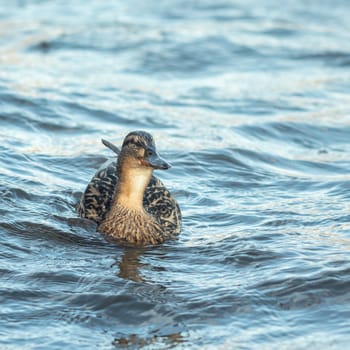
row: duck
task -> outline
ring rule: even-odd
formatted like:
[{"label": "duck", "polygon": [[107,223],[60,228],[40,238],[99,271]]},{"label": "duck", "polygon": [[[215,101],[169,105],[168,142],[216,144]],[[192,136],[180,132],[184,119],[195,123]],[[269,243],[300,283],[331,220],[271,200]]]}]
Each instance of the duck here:
[{"label": "duck", "polygon": [[177,201],[159,178],[153,174],[153,170],[167,170],[172,166],[158,154],[153,136],[149,132],[137,130],[126,134],[120,149],[109,141],[102,139],[102,143],[116,154],[117,158],[108,161],[95,173],[82,195],[77,207],[78,216],[94,221],[97,225],[97,231],[104,235],[106,239],[124,243],[140,245],[156,245],[176,236],[181,232],[182,220],[181,210]]}]

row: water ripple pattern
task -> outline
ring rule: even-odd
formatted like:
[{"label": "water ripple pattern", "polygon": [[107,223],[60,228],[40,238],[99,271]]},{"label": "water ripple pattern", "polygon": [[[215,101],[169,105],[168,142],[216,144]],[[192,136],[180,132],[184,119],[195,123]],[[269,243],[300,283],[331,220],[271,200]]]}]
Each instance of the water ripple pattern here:
[{"label": "water ripple pattern", "polygon": [[[10,1],[0,0],[0,297],[0,349],[32,349],[344,349],[349,345],[350,289],[350,41],[349,2],[345,0],[301,1],[254,0],[240,1],[221,0],[113,1],[52,1],[46,0]],[[109,244],[97,233],[94,224],[76,217],[75,206],[90,177],[112,153],[99,142],[102,137],[120,144],[127,131],[143,129],[152,133],[163,156],[173,164],[172,170],[157,173],[179,201],[184,217],[183,231],[179,239],[154,248],[132,248]]]}]

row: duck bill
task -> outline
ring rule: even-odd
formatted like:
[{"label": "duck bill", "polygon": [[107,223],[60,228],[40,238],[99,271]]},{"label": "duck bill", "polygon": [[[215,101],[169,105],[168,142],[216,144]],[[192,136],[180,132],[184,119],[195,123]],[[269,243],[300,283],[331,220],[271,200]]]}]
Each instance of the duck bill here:
[{"label": "duck bill", "polygon": [[155,152],[153,154],[147,158],[149,165],[155,169],[165,170],[170,168],[172,166],[162,158]]}]

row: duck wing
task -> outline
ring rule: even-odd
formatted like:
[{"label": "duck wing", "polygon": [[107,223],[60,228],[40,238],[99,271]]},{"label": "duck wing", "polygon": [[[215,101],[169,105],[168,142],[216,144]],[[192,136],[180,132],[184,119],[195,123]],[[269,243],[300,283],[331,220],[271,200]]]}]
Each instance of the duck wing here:
[{"label": "duck wing", "polygon": [[161,181],[156,177],[152,176],[151,180],[145,192],[143,199],[143,203],[145,210],[157,220],[161,225],[167,234],[171,235],[175,234],[179,234],[181,230],[182,219],[181,212],[179,206],[177,202]]},{"label": "duck wing", "polygon": [[116,168],[116,160],[110,160],[103,164],[101,168],[97,171],[86,188],[77,206],[77,211],[80,217],[86,218],[94,221],[99,224],[104,218],[110,207],[117,183]]}]

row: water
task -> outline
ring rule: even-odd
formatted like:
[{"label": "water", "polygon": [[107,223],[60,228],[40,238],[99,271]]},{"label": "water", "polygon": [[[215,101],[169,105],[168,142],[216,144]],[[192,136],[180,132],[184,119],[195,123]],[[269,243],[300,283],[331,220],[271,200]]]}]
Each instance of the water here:
[{"label": "water", "polygon": [[[347,0],[277,1],[135,1],[2,1],[0,5],[0,214],[0,304],[0,345],[1,349],[302,349],[343,349],[349,344],[350,290],[350,106],[349,102],[350,58],[350,4]],[[99,142],[102,137],[120,144],[125,134],[134,129],[144,129],[154,134],[160,153],[174,165],[170,171],[156,172],[180,202],[184,219],[183,231],[179,239],[155,248],[134,249],[108,244],[96,231],[94,225],[77,217],[73,208],[93,173],[112,153]]]}]

